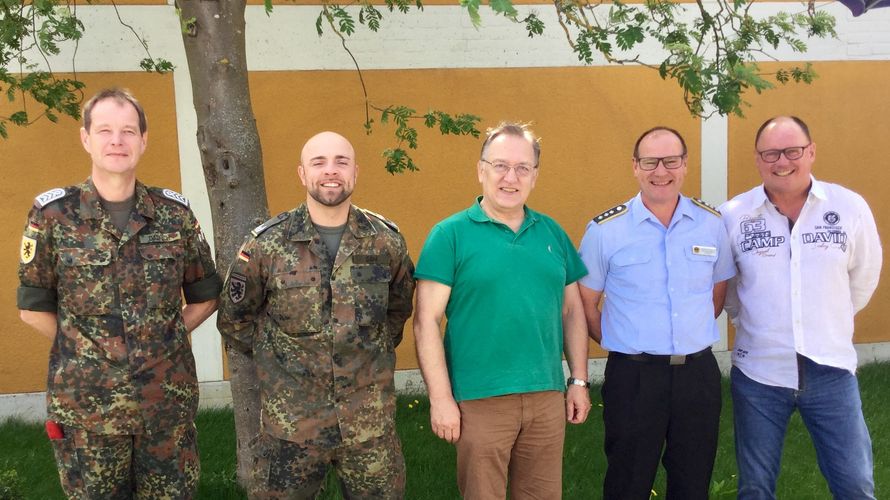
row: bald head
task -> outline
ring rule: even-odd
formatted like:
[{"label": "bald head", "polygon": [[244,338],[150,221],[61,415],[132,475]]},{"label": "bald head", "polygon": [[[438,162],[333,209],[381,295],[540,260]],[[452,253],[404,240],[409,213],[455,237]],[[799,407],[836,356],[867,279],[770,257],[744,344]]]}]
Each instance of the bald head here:
[{"label": "bald head", "polygon": [[325,131],[312,136],[303,147],[301,153],[301,164],[305,166],[310,164],[314,159],[323,158],[335,158],[339,157],[346,158],[353,162],[355,161],[355,154],[354,149],[350,142],[344,137],[337,133],[329,131]]}]

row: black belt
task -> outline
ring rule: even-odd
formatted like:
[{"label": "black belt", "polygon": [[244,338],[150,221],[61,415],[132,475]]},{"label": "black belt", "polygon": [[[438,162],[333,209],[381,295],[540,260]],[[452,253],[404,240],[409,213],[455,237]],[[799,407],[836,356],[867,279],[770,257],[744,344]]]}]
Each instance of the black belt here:
[{"label": "black belt", "polygon": [[691,354],[681,355],[658,355],[645,353],[635,354],[628,354],[614,351],[609,353],[609,358],[629,359],[629,360],[651,364],[672,365],[683,365],[691,360],[702,356],[711,352],[711,346],[699,351]]}]

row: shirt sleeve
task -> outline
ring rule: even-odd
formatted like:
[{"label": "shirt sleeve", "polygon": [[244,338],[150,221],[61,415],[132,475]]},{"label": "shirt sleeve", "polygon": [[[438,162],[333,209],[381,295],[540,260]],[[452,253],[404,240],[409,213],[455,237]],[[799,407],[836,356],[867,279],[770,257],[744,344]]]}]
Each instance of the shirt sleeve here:
[{"label": "shirt sleeve", "polygon": [[401,234],[396,234],[398,241],[397,249],[392,260],[392,280],[390,284],[387,311],[387,327],[392,339],[394,347],[398,346],[402,340],[405,323],[413,311],[413,297],[415,285],[414,276],[414,265],[408,253],[406,244]]},{"label": "shirt sleeve", "polygon": [[453,288],[455,279],[456,257],[454,242],[451,232],[445,230],[437,224],[431,231],[427,238],[420,255],[414,277],[420,279],[435,281]]},{"label": "shirt sleeve", "polygon": [[186,303],[199,303],[214,299],[218,297],[222,287],[222,282],[216,270],[211,251],[198,222],[191,210],[187,210],[188,218],[185,231],[186,237],[185,270],[183,278],[183,293]]},{"label": "shirt sleeve", "polygon": [[855,313],[859,311],[867,305],[877,286],[882,266],[882,248],[873,215],[864,199],[858,197],[859,222],[855,236],[848,268],[851,298]]},{"label": "shirt sleeve", "polygon": [[588,274],[580,280],[580,284],[592,290],[599,291],[603,291],[605,287],[606,276],[608,271],[606,260],[602,254],[602,228],[592,220],[587,226],[578,251],[580,258],[586,267]]},{"label": "shirt sleeve", "polygon": [[268,277],[267,267],[263,264],[264,258],[256,239],[249,235],[236,254],[227,273],[221,296],[216,326],[229,345],[243,352],[251,352],[256,329],[257,319],[263,309],[266,298],[265,290]]},{"label": "shirt sleeve", "polygon": [[722,220],[718,220],[714,225],[714,230],[717,235],[718,251],[717,258],[718,256],[714,271],[713,283],[719,283],[728,280],[736,275],[737,271],[728,234],[725,226]]},{"label": "shirt sleeve", "polygon": [[19,278],[19,286],[17,290],[17,307],[22,310],[27,310],[45,312],[57,312],[57,277],[54,264],[55,254],[47,220],[39,208],[33,207],[29,214],[27,223],[24,229],[20,249],[20,259],[18,272]]},{"label": "shirt sleeve", "polygon": [[558,224],[554,223],[558,231],[566,261],[566,278],[565,285],[567,286],[579,280],[588,274],[588,270],[575,249],[574,245],[567,234]]}]

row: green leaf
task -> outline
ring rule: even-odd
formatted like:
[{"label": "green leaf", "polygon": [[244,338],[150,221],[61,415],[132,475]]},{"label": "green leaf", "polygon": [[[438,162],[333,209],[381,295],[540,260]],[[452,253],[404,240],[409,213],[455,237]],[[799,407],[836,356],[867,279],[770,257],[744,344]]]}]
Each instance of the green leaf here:
[{"label": "green leaf", "polygon": [[501,14],[510,19],[515,20],[518,13],[513,5],[512,0],[489,0],[489,5],[492,10],[496,13]]},{"label": "green leaf", "polygon": [[272,0],[264,0],[264,9],[267,16],[268,16],[272,13],[273,9],[273,5]]},{"label": "green leaf", "polygon": [[472,23],[474,27],[478,29],[481,24],[481,17],[479,13],[479,9],[481,0],[460,0],[460,5],[467,8],[468,13]]}]

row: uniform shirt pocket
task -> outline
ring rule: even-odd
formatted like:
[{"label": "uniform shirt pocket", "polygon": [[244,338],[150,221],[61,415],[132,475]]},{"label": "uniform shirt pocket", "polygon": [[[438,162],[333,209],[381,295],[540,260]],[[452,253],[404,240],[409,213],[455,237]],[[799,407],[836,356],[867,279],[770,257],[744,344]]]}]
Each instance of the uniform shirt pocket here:
[{"label": "uniform shirt pocket", "polygon": [[182,306],[181,288],[183,279],[184,267],[184,247],[174,243],[162,243],[158,244],[143,244],[138,247],[143,263],[144,283],[139,285],[147,289],[146,301],[149,308],[178,308]]},{"label": "uniform shirt pocket", "polygon": [[624,248],[615,253],[609,261],[609,271],[607,281],[611,281],[611,285],[607,285],[613,290],[618,290],[622,293],[641,298],[658,296],[661,292],[659,287],[651,285],[653,281],[663,281],[663,266],[656,266],[652,264],[653,253],[651,249],[644,246],[637,246],[630,248]]},{"label": "uniform shirt pocket", "polygon": [[62,248],[58,250],[59,268],[58,296],[61,309],[80,315],[100,315],[107,314],[112,310],[114,298],[113,284],[110,276],[111,252],[96,249],[76,248]]},{"label": "uniform shirt pocket", "polygon": [[321,271],[295,271],[286,273],[275,274],[270,281],[268,297],[268,314],[281,330],[292,335],[307,335],[321,331],[322,323],[322,314]]},{"label": "uniform shirt pocket", "polygon": [[685,247],[684,251],[687,265],[687,285],[690,292],[698,293],[710,291],[713,285],[714,268],[718,257],[718,251],[716,245],[693,245]]},{"label": "uniform shirt pocket", "polygon": [[361,326],[368,326],[385,321],[388,307],[389,285],[392,280],[392,272],[388,266],[380,265],[352,265],[351,270],[352,290],[350,294],[355,298],[356,323]]}]

